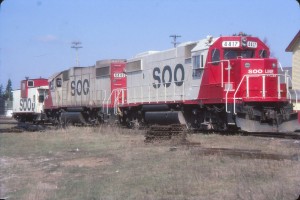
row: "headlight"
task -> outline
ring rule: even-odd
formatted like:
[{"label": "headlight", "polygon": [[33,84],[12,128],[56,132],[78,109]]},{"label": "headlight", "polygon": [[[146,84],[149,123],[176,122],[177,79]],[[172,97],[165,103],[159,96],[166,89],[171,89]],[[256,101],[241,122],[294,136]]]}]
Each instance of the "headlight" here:
[{"label": "headlight", "polygon": [[246,62],[244,66],[247,68],[251,67],[250,66],[250,63]]},{"label": "headlight", "polygon": [[275,68],[277,67],[276,63],[272,63],[272,67]]}]

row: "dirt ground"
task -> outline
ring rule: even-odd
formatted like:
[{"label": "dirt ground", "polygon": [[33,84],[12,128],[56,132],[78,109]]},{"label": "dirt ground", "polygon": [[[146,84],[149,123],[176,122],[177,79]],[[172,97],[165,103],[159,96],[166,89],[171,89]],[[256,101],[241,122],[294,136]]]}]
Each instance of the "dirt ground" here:
[{"label": "dirt ground", "polygon": [[88,199],[221,199],[297,199],[300,194],[300,140],[261,138],[246,136],[224,136],[212,134],[208,135],[199,134],[187,136],[192,145],[180,144],[175,141],[166,141],[150,143],[144,143],[144,131],[121,129],[117,127],[101,126],[99,127],[69,127],[65,129],[49,130],[40,132],[0,133],[0,199]]}]

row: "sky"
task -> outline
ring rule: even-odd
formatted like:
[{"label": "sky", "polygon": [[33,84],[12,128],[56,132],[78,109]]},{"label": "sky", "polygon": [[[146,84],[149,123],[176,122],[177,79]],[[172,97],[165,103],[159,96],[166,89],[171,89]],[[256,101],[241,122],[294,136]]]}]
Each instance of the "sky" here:
[{"label": "sky", "polygon": [[262,40],[266,40],[271,50],[272,56],[278,59],[283,67],[292,67],[292,53],[284,51],[299,30],[300,26],[300,7],[296,0],[152,0],[3,0],[0,9],[0,83],[5,88],[9,78],[12,82],[13,89],[19,89],[21,80],[28,78],[47,78],[57,72],[67,69],[76,65],[76,50],[71,47],[73,41],[80,41],[82,48],[78,49],[79,66],[90,66],[95,64],[97,60],[117,58],[124,59],[132,58],[139,53],[151,50],[163,50],[172,48],[172,40],[169,36],[175,34],[180,35],[179,42],[195,41],[205,38],[208,34],[216,37],[242,32],[256,36]]}]

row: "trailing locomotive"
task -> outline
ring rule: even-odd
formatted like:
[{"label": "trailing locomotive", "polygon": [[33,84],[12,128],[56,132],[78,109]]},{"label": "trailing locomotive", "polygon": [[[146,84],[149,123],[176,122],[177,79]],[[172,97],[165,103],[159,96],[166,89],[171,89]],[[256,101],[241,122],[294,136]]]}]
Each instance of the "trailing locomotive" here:
[{"label": "trailing locomotive", "polygon": [[127,88],[122,88],[118,94],[128,94],[117,103],[121,112],[119,117],[122,124],[129,126],[148,124],[172,124],[177,123],[186,124],[189,129],[204,130],[238,130],[252,132],[273,132],[294,131],[299,129],[298,113],[294,112],[290,97],[289,76],[280,74],[278,61],[270,57],[270,50],[259,38],[242,34],[231,36],[223,36],[216,38],[210,37],[194,42],[183,43],[175,48],[164,51],[151,51],[140,54],[133,58],[128,60],[125,69],[127,77]]},{"label": "trailing locomotive", "polygon": [[97,61],[94,66],[86,67],[73,67],[67,70],[55,74],[49,78],[49,94],[45,101],[45,107],[44,111],[51,122],[58,123],[89,124],[96,124],[108,120],[110,116],[116,116],[118,111],[115,103],[119,102],[117,98],[126,98],[123,93],[123,96],[118,93],[122,88],[126,88],[126,77],[123,72],[125,67],[125,59],[113,59],[111,60],[105,60]]},{"label": "trailing locomotive", "polygon": [[23,122],[40,122],[44,121],[46,117],[44,113],[44,100],[46,96],[48,93],[48,80],[43,78],[39,78],[37,79],[30,79],[22,80],[21,83],[21,89],[15,90],[13,92],[13,117],[17,120]]}]

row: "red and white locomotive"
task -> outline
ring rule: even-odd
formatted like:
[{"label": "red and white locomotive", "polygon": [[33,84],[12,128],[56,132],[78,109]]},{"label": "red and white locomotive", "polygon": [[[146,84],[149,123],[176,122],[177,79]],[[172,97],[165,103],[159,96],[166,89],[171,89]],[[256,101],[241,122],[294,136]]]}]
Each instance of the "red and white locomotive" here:
[{"label": "red and white locomotive", "polygon": [[250,132],[273,132],[294,131],[299,128],[297,113],[293,112],[290,96],[288,76],[278,74],[278,60],[269,57],[270,53],[269,49],[260,39],[242,34],[231,36],[223,36],[216,38],[210,37],[194,42],[183,43],[175,48],[158,52],[151,51],[140,54],[133,58],[128,60],[126,65],[127,87],[124,91],[128,99],[121,99],[124,104],[118,103],[122,112],[121,123],[127,123],[166,124],[179,123],[186,124],[190,129],[215,130],[226,130],[237,129]]},{"label": "red and white locomotive", "polygon": [[46,96],[48,93],[48,79],[41,78],[33,79],[29,79],[27,78],[26,80],[22,80],[21,83],[21,89],[15,90],[13,92],[13,116],[16,120],[24,122],[26,121],[29,122],[40,122],[45,120],[44,107],[44,100]]},{"label": "red and white locomotive", "polygon": [[44,111],[50,121],[58,123],[70,123],[93,124],[106,120],[109,115],[116,114],[117,110],[112,110],[116,107],[115,103],[119,102],[117,98],[126,98],[118,95],[118,93],[120,88],[126,88],[126,77],[123,72],[125,67],[125,59],[113,59],[111,60],[105,60],[97,61],[96,65],[88,67],[73,67],[67,70],[58,73],[49,78],[49,94],[45,101],[45,109]]},{"label": "red and white locomotive", "polygon": [[177,123],[186,124],[188,128],[199,130],[239,130],[251,132],[275,132],[294,131],[299,129],[298,113],[294,112],[290,97],[289,78],[287,74],[283,75],[279,73],[278,61],[270,57],[270,50],[259,38],[242,34],[230,36],[221,36],[217,38],[210,37],[198,41],[182,43],[175,48],[163,51],[151,51],[140,54],[130,60],[111,60],[97,61],[96,66],[86,67],[74,67],[56,74],[49,79],[50,86],[48,97],[45,101],[45,112],[50,120],[57,121],[69,121],[75,123],[92,123],[103,121],[109,116],[117,116],[122,124],[129,126],[155,124],[172,124]]}]

